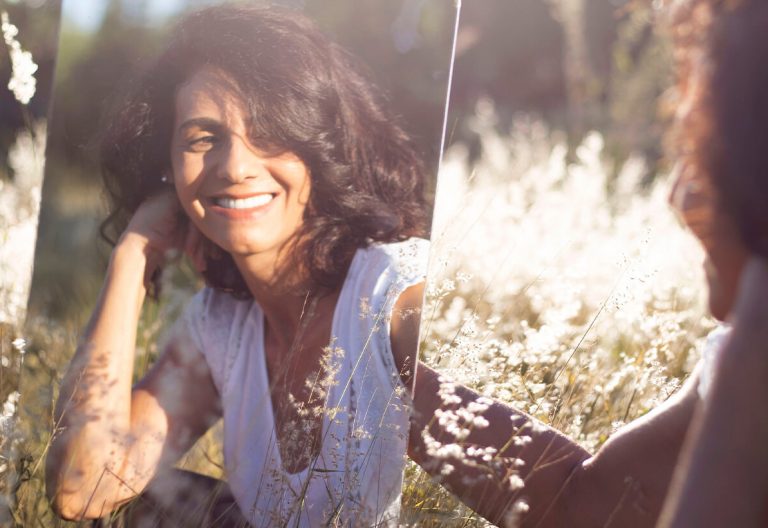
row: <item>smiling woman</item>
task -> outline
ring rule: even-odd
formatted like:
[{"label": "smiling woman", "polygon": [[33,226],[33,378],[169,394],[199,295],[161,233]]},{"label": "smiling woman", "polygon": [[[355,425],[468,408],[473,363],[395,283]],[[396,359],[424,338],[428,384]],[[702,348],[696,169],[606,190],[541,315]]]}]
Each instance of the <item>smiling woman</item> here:
[{"label": "smiling woman", "polygon": [[189,217],[206,238],[237,259],[244,258],[275,262],[275,268],[283,268],[287,263],[278,263],[278,253],[300,229],[310,195],[311,185],[308,169],[297,155],[273,145],[254,145],[246,125],[248,120],[240,102],[228,92],[231,85],[223,72],[204,67],[180,87],[177,94],[175,126],[171,143],[171,159],[173,180],[180,203]]},{"label": "smiling woman", "polygon": [[[336,287],[356,249],[374,240],[399,240],[425,233],[429,215],[424,199],[426,162],[391,111],[383,94],[367,79],[357,60],[318,31],[310,20],[293,11],[263,8],[256,23],[233,8],[213,7],[200,16],[190,16],[183,21],[154,65],[135,83],[101,141],[105,184],[115,206],[105,225],[118,235],[144,197],[163,189],[159,174],[168,174],[180,160],[175,142],[180,137],[177,127],[190,118],[208,118],[206,131],[225,133],[221,139],[215,134],[201,142],[235,146],[234,137],[247,138],[250,147],[268,154],[294,153],[311,173],[313,188],[302,223],[294,260],[306,266],[312,280],[325,287]],[[244,296],[251,296],[229,255],[206,243],[206,281]],[[220,147],[202,156],[208,164],[218,157]],[[213,112],[209,115],[180,115],[187,110]],[[239,117],[243,118],[240,130],[232,129]],[[200,108],[180,108],[195,103]],[[214,22],[221,31],[210,30]]]},{"label": "smiling woman", "polygon": [[[418,311],[426,266],[429,207],[424,195],[428,174],[414,143],[385,104],[385,99],[352,57],[295,10],[232,4],[206,9],[184,17],[157,59],[129,85],[101,137],[101,167],[112,208],[103,231],[117,235],[101,294],[62,384],[56,410],[56,430],[47,461],[47,489],[56,510],[68,519],[99,518],[140,494],[152,515],[173,519],[178,525],[377,525],[397,522],[406,447],[418,319],[398,316]],[[155,292],[169,250],[185,251],[207,282],[172,328],[158,362],[131,388],[138,319],[145,296]],[[167,470],[218,418],[223,418],[226,484]]]}]

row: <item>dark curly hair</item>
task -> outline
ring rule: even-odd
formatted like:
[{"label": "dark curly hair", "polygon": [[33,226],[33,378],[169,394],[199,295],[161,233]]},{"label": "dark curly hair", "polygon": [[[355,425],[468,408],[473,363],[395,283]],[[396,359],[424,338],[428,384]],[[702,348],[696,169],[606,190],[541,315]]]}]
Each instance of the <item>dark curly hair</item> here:
[{"label": "dark curly hair", "polygon": [[[266,142],[296,154],[308,168],[313,186],[293,256],[306,271],[310,287],[336,288],[341,284],[355,251],[374,242],[400,241],[413,236],[428,237],[430,209],[424,195],[426,169],[410,137],[389,111],[386,100],[352,56],[328,39],[305,15],[290,9],[239,4],[211,7],[186,16],[173,30],[167,49],[136,78],[109,117],[100,142],[101,168],[112,210],[102,226],[102,234],[113,243],[143,199],[164,188],[159,176],[170,169],[170,146],[177,88],[207,64],[225,73],[251,119],[249,133],[254,142]],[[212,246],[206,252],[205,278],[208,285],[244,297],[251,296],[230,255]]]},{"label": "dark curly hair", "polygon": [[677,119],[671,141],[676,157],[703,177],[711,187],[716,207],[734,221],[743,243],[748,250],[763,257],[768,257],[768,2],[764,0],[682,0],[673,5],[671,18],[678,75],[678,93],[687,96],[686,118]]}]

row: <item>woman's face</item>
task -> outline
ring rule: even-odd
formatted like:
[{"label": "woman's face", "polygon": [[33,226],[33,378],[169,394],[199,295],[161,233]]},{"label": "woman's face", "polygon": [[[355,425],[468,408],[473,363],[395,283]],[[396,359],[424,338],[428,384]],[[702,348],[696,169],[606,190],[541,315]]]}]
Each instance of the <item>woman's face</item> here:
[{"label": "woman's face", "polygon": [[180,203],[194,224],[203,235],[234,256],[272,253],[277,254],[301,227],[311,188],[309,170],[294,153],[263,145],[255,145],[249,137],[248,115],[223,74],[214,68],[203,67],[177,90],[174,127],[171,145],[171,158],[174,183]]},{"label": "woman's face", "polygon": [[733,221],[716,206],[712,187],[703,177],[689,168],[681,167],[670,194],[670,203],[680,215],[683,221],[701,243],[706,253],[704,267],[709,289],[709,305],[712,315],[719,320],[725,320],[733,307],[737,295],[740,276],[748,258],[748,253],[741,241]]},{"label": "woman's face", "polygon": [[[715,191],[709,179],[690,164],[683,161],[678,167],[677,175],[670,194],[670,203],[679,214],[682,220],[701,243],[706,255],[704,267],[709,289],[709,305],[712,315],[719,320],[725,320],[734,306],[741,274],[748,258],[748,253],[741,240],[733,220],[718,207]],[[685,94],[678,108],[675,118],[677,124],[684,131],[687,127],[696,128],[700,112],[699,106],[705,95],[708,79],[695,69],[688,77],[684,90]]]}]

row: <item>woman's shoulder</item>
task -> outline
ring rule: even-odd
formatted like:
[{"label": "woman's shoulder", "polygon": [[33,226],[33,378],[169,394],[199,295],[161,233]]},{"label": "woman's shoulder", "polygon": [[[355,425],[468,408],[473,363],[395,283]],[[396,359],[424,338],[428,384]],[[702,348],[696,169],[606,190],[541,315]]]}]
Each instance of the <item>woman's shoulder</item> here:
[{"label": "woman's shoulder", "polygon": [[210,313],[215,314],[239,309],[252,303],[252,299],[239,299],[227,292],[206,286],[196,292],[187,303],[187,312],[191,311],[201,315]]},{"label": "woman's shoulder", "polygon": [[375,242],[360,251],[372,253],[380,253],[389,255],[393,258],[402,259],[408,259],[420,257],[428,253],[430,244],[429,240],[422,238],[412,237],[402,241],[388,242]]},{"label": "woman's shoulder", "polygon": [[389,314],[400,295],[409,287],[425,281],[429,254],[429,241],[424,239],[411,238],[400,242],[388,243],[376,243],[358,250],[347,274],[340,302],[355,307],[360,313]]},{"label": "woman's shoulder", "polygon": [[237,346],[232,346],[251,336],[246,332],[253,332],[253,325],[248,324],[256,314],[253,310],[256,304],[251,300],[240,300],[225,292],[209,287],[205,287],[197,292],[186,305],[182,318],[183,332],[193,343],[204,356],[219,394],[224,394],[225,384],[233,359],[237,352]]},{"label": "woman's shoulder", "polygon": [[707,336],[704,345],[702,349],[700,362],[701,364],[698,382],[698,392],[701,398],[705,399],[718,364],[720,356],[720,352],[731,331],[731,327],[726,325],[721,325],[710,332]]},{"label": "woman's shoulder", "polygon": [[195,293],[187,303],[182,316],[189,329],[191,334],[200,336],[201,345],[205,337],[214,332],[220,332],[228,328],[239,318],[238,314],[244,314],[251,310],[253,303],[252,299],[242,300],[238,299],[226,292],[209,287],[205,287]]},{"label": "woman's shoulder", "polygon": [[374,243],[364,248],[359,249],[350,268],[350,274],[379,271],[380,272],[395,271],[398,276],[425,279],[427,269],[430,244],[429,240],[414,237],[402,241],[385,243]]}]

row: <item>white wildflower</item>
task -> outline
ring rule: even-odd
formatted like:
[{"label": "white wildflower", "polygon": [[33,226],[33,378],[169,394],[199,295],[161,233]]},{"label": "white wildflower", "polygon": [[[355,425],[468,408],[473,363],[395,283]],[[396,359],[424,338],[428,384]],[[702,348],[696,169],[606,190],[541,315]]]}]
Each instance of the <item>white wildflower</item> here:
[{"label": "white wildflower", "polygon": [[518,435],[520,436],[516,436],[513,440],[514,445],[519,447],[523,447],[531,443],[532,439],[530,436],[524,435]]},{"label": "white wildflower", "polygon": [[0,29],[2,30],[4,41],[8,48],[11,61],[12,71],[12,75],[7,88],[12,91],[16,99],[22,104],[27,105],[35,93],[36,87],[36,80],[34,76],[39,66],[33,61],[31,53],[22,49],[21,45],[16,38],[18,34],[18,28],[10,22],[7,12],[3,11],[0,14]]},{"label": "white wildflower", "polygon": [[36,122],[32,130],[24,129],[17,134],[16,141],[8,151],[8,163],[14,174],[14,180],[6,181],[0,194],[0,322],[10,323],[15,326],[21,324],[25,314],[32,274],[32,264],[34,256],[34,242],[36,238],[40,197],[43,175],[46,129],[45,120]]},{"label": "white wildflower", "polygon": [[26,353],[25,352],[26,347],[27,343],[25,339],[21,338],[18,338],[13,341],[12,340],[12,345],[16,350],[22,354]]},{"label": "white wildflower", "polygon": [[10,437],[13,431],[14,420],[20,395],[18,391],[13,391],[8,396],[2,407],[2,411],[0,414],[0,439],[5,439]]},{"label": "white wildflower", "polygon": [[504,521],[503,525],[507,528],[513,528],[519,526],[522,515],[529,511],[529,505],[524,500],[520,499],[515,502],[507,511],[504,516]]},{"label": "white wildflower", "polygon": [[509,477],[508,481],[509,487],[511,491],[518,491],[524,487],[524,481],[518,474],[514,474]]}]

